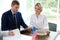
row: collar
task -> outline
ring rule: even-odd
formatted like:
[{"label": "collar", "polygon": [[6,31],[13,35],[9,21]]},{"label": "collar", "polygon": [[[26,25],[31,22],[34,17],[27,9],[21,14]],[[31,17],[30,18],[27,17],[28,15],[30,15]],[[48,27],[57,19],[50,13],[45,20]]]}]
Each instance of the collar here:
[{"label": "collar", "polygon": [[12,14],[16,14],[18,12],[14,13],[12,9],[11,10]]}]

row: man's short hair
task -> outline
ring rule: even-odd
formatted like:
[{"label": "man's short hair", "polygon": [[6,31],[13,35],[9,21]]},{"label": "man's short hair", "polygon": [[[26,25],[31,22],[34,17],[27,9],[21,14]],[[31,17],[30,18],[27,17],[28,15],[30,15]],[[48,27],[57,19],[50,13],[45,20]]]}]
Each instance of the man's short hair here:
[{"label": "man's short hair", "polygon": [[11,5],[20,5],[18,1],[17,0],[13,0]]}]

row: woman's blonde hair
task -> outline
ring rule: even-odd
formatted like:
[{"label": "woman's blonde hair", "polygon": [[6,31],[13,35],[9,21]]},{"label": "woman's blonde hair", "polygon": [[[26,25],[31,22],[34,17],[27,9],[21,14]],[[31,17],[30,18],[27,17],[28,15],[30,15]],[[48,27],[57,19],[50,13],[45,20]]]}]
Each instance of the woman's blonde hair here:
[{"label": "woman's blonde hair", "polygon": [[35,6],[42,7],[40,3],[36,3]]}]

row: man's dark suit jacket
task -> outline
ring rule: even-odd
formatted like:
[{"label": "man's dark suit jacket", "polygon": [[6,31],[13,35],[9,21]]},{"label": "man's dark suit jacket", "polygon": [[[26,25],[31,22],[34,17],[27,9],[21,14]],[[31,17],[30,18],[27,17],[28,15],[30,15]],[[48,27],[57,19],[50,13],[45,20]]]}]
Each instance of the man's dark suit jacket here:
[{"label": "man's dark suit jacket", "polygon": [[17,25],[17,27],[15,27],[13,17],[13,15],[10,9],[9,11],[8,11],[4,13],[3,13],[1,21],[1,30],[3,31],[16,29],[18,28],[20,31],[20,25],[24,27],[22,28],[27,28],[28,26],[24,23],[21,13],[19,12],[16,13]]}]

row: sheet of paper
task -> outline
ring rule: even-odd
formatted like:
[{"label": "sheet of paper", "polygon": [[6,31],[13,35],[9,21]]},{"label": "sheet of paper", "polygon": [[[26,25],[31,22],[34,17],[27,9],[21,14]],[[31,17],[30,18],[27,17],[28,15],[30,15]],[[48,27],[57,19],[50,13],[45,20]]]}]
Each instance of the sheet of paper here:
[{"label": "sheet of paper", "polygon": [[18,36],[14,36],[4,37],[3,40],[32,40],[32,37],[30,36],[20,34],[22,35]]},{"label": "sheet of paper", "polygon": [[3,40],[29,40],[27,39],[31,40],[32,38],[32,36],[30,36],[24,35],[19,33],[21,32],[17,29],[13,30],[11,31],[13,31],[15,35],[13,36],[3,36]]},{"label": "sheet of paper", "polygon": [[22,35],[21,36],[21,40],[32,40],[32,36]]}]

